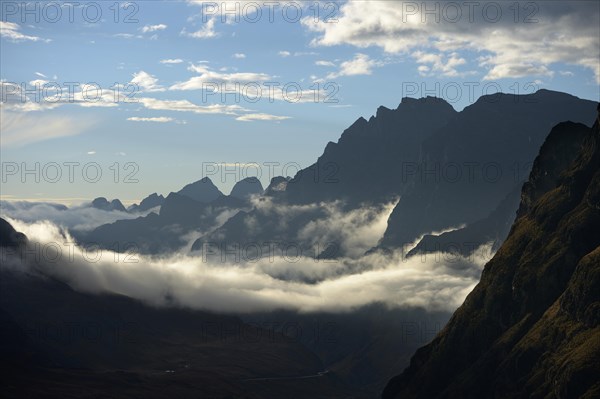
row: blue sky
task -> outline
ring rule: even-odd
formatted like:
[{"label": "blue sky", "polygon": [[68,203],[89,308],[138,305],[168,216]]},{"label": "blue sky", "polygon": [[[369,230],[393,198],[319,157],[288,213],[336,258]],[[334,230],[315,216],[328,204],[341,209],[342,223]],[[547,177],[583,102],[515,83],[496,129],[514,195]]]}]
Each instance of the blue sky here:
[{"label": "blue sky", "polygon": [[[483,2],[472,10],[459,1],[454,9],[440,2],[409,2],[275,2],[205,2],[189,1],[79,2],[49,2],[27,3],[2,1],[1,29],[2,129],[1,133],[2,199],[50,200],[71,203],[102,196],[130,202],[155,192],[166,194],[206,175],[206,168],[246,166],[247,175],[254,175],[259,168],[264,185],[270,177],[313,164],[328,141],[336,141],[343,130],[359,117],[373,115],[380,104],[395,109],[403,97],[433,95],[447,99],[459,111],[481,95],[497,91],[527,93],[543,88],[568,92],[583,98],[599,100],[600,2],[523,2],[511,9],[509,2]],[[243,173],[238,167],[237,173],[209,175],[225,194]],[[208,93],[210,87],[223,87],[233,92],[222,98],[220,93]],[[76,83],[73,100],[69,102],[67,85]],[[294,101],[296,88],[303,90],[300,101]],[[63,91],[59,102],[55,96],[57,84]],[[291,90],[287,98],[281,93],[284,86]],[[103,91],[99,98],[90,83]],[[132,103],[122,93],[133,93]],[[262,98],[254,102],[257,87]],[[23,176],[23,168],[34,171]],[[39,94],[45,86],[47,97]],[[270,100],[269,87],[275,88]]]}]

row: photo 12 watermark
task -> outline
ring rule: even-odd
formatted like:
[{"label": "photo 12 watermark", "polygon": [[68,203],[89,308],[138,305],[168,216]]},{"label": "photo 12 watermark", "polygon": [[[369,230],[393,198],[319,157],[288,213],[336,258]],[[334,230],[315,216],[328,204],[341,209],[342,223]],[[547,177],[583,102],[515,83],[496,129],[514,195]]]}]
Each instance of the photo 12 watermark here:
[{"label": "photo 12 watermark", "polygon": [[0,21],[5,22],[19,22],[24,24],[45,23],[80,23],[93,24],[101,22],[110,22],[120,24],[135,24],[139,23],[140,2],[130,1],[119,2],[111,1],[1,1],[0,6]]},{"label": "photo 12 watermark", "polygon": [[308,167],[302,167],[299,162],[291,161],[286,162],[274,161],[265,161],[261,162],[202,162],[201,167],[201,176],[222,183],[236,183],[248,178],[265,179],[270,182],[273,178],[278,177],[289,178],[285,184],[294,184],[304,181],[315,183],[321,183],[334,184],[339,182],[340,165],[336,162],[318,162]]},{"label": "photo 12 watermark", "polygon": [[138,163],[134,162],[114,162],[110,164],[103,165],[97,162],[78,162],[74,161],[58,162],[1,162],[1,180],[3,184],[10,183],[19,183],[23,184],[42,183],[91,183],[91,184],[110,181],[116,184],[122,183],[127,184],[134,184],[139,183],[139,174],[140,168]]}]

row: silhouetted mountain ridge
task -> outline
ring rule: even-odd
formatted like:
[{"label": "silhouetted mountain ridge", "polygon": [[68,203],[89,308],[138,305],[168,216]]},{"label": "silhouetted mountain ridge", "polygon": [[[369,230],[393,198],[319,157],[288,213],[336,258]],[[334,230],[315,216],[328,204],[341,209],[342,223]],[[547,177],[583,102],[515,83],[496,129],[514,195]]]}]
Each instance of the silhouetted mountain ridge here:
[{"label": "silhouetted mountain ridge", "polygon": [[127,212],[127,210],[124,206],[119,199],[114,199],[110,202],[104,197],[98,197],[92,201],[91,206],[94,208],[106,211],[114,211]]},{"label": "silhouetted mountain ridge", "polygon": [[403,183],[401,178],[402,162],[417,162],[421,142],[455,117],[456,112],[451,105],[439,98],[427,97],[420,99],[404,98],[395,110],[379,107],[375,116],[370,117],[368,121],[362,116],[343,132],[337,143],[329,142],[315,164],[297,173],[287,186],[286,197],[290,203],[302,204],[336,200],[346,201],[353,208],[364,202],[381,202],[403,193]]},{"label": "silhouetted mountain ridge", "polygon": [[186,196],[196,201],[201,202],[207,203],[213,201],[223,195],[223,194],[213,183],[210,178],[205,177],[195,182],[188,184],[176,193],[178,194]]},{"label": "silhouetted mountain ridge", "polygon": [[231,191],[230,196],[241,200],[245,200],[249,199],[253,195],[261,195],[264,191],[261,182],[255,177],[248,177],[237,182],[234,186]]},{"label": "silhouetted mountain ridge", "polygon": [[[563,120],[588,122],[595,111],[595,103],[563,93],[542,90],[530,95],[495,94],[483,97],[459,113],[443,99],[429,97],[418,99],[404,98],[396,110],[379,107],[375,115],[367,119],[361,117],[343,132],[337,143],[330,142],[315,164],[299,172],[288,182],[284,194],[275,195],[273,205],[286,209],[298,205],[317,205],[323,202],[339,201],[344,211],[401,197],[389,219],[387,229],[376,250],[401,248],[425,235],[427,241],[431,241],[429,234],[463,225],[468,227],[442,238],[482,244],[494,240],[498,246],[509,231],[518,204],[518,193],[513,190],[525,180],[541,144],[552,127]],[[193,247],[198,249],[202,242],[223,243],[244,247],[250,243],[275,241],[294,242],[304,245],[298,234],[310,221],[324,215],[310,208],[303,217],[296,217],[281,228],[281,214],[262,209],[238,215],[196,242]],[[426,241],[418,250],[432,246]],[[325,251],[321,256],[332,257]]]},{"label": "silhouetted mountain ridge", "polygon": [[141,201],[139,205],[138,204],[134,204],[128,208],[128,212],[144,212],[162,205],[165,199],[163,195],[158,195],[157,193],[153,193],[148,196]]},{"label": "silhouetted mountain ridge", "polygon": [[394,248],[412,242],[421,235],[484,219],[492,212],[516,185],[527,177],[533,161],[548,133],[556,124],[568,120],[587,124],[593,122],[596,103],[563,93],[546,90],[541,90],[531,95],[494,94],[482,97],[462,111],[445,126],[423,140],[419,160],[409,172],[412,178],[407,189],[389,218],[387,230],[379,246]]},{"label": "silhouetted mountain ridge", "polygon": [[[155,254],[171,252],[182,248],[186,243],[186,235],[192,233],[205,233],[216,226],[219,215],[224,212],[234,212],[249,207],[248,203],[237,198],[223,195],[214,185],[208,177],[188,185],[178,192],[172,192],[161,202],[159,214],[152,212],[147,215],[132,219],[119,220],[113,223],[105,224],[98,227],[90,232],[73,232],[79,243],[97,245],[102,248],[111,249],[120,252],[132,251],[143,253]],[[160,197],[155,194],[148,197],[160,202]],[[194,198],[212,199],[207,202],[195,200]]]}]

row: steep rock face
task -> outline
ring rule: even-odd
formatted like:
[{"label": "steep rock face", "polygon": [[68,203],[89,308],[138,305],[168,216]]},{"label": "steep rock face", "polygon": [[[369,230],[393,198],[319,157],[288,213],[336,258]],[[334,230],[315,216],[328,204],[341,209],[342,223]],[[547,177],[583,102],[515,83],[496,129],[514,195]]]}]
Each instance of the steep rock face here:
[{"label": "steep rock face", "polygon": [[527,213],[538,199],[547,192],[556,187],[559,177],[571,163],[575,155],[579,153],[584,140],[589,134],[589,128],[582,124],[570,122],[564,122],[555,126],[540,149],[540,153],[533,164],[529,179],[523,186],[521,198],[521,203],[517,214],[522,215]]},{"label": "steep rock face", "polygon": [[431,234],[425,235],[414,248],[407,253],[408,257],[419,254],[439,252],[456,253],[465,256],[469,256],[478,250],[482,245],[491,243],[491,247],[492,251],[496,251],[505,240],[515,219],[516,211],[520,201],[521,185],[517,185],[504,199],[495,210],[490,213],[487,217],[469,224],[462,228],[457,229],[437,235]]},{"label": "steep rock face", "polygon": [[[569,150],[561,137],[549,138],[533,168],[530,180],[523,190],[520,212],[507,239],[494,257],[485,267],[480,281],[445,327],[431,343],[417,351],[407,369],[389,382],[383,393],[383,398],[592,398],[600,396],[600,329],[600,238],[600,142],[599,119],[588,132],[575,160],[567,167]],[[573,124],[561,124],[554,129],[572,131],[576,137],[581,126]]]},{"label": "steep rock face", "polygon": [[27,243],[27,237],[22,233],[16,231],[12,226],[12,225],[2,218],[0,218],[0,247],[7,248],[17,248]]},{"label": "steep rock face", "polygon": [[524,184],[519,184],[513,189],[493,212],[485,218],[469,224],[463,228],[437,235],[426,235],[413,250],[409,251],[408,256],[420,253],[426,253],[439,251],[450,252],[457,252],[465,256],[469,255],[479,246],[491,242],[493,251],[497,250],[506,238],[515,219],[516,211],[520,207],[519,214],[524,213],[538,197],[556,186],[559,176],[569,165],[579,152],[585,138],[589,132],[589,127],[579,123],[563,122],[554,127],[541,147],[539,156],[535,160],[530,176],[530,180]]},{"label": "steep rock face", "polygon": [[401,194],[403,184],[401,173],[404,162],[414,162],[418,160],[420,145],[424,140],[455,117],[456,111],[444,100],[432,97],[418,99],[404,98],[396,110],[391,110],[385,107],[379,107],[375,116],[367,120],[361,117],[343,132],[337,144],[330,141],[316,163],[298,173],[287,185],[286,197],[291,203],[302,204],[336,200],[345,200],[352,206],[364,202],[375,202],[389,199],[390,196]]},{"label": "steep rock face", "polygon": [[533,94],[517,96],[503,93],[481,97],[477,102],[461,111],[452,121],[423,142],[421,158],[410,175],[414,178],[389,218],[388,227],[381,242],[382,247],[398,247],[412,242],[421,235],[475,222],[488,216],[517,184],[526,179],[531,169],[531,165],[549,131],[558,123],[568,120],[592,125],[597,104],[567,94],[545,90],[541,90]]}]

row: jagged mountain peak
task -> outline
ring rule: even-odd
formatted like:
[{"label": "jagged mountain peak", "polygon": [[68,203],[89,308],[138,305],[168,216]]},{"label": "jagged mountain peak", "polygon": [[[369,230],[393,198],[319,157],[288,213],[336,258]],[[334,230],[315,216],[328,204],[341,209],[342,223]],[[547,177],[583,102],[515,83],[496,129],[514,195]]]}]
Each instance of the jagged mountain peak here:
[{"label": "jagged mountain peak", "polygon": [[91,204],[92,207],[98,209],[108,211],[116,211],[127,212],[127,210],[119,199],[114,199],[110,202],[104,197],[98,197],[93,200]]}]

